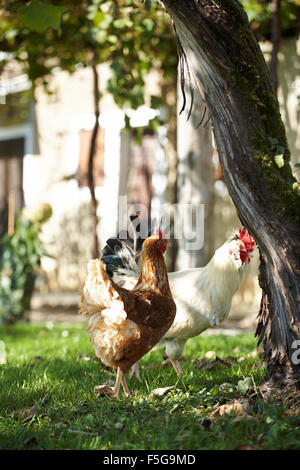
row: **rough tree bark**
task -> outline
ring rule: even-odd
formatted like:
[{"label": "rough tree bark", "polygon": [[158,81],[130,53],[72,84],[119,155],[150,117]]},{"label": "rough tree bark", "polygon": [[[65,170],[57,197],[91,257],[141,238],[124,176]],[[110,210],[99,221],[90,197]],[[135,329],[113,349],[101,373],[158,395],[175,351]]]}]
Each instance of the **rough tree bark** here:
[{"label": "rough tree bark", "polygon": [[97,258],[99,255],[99,244],[97,232],[98,219],[97,214],[97,201],[95,193],[94,176],[94,157],[96,148],[96,144],[99,127],[99,123],[98,123],[100,114],[99,103],[100,96],[99,93],[99,79],[97,70],[96,65],[92,65],[93,81],[94,112],[95,118],[95,122],[92,134],[89,152],[88,171],[88,186],[90,191],[91,199],[91,208],[92,230],[92,254],[93,258]]},{"label": "rough tree bark", "polygon": [[[258,44],[249,25],[247,17],[239,2],[234,0],[162,0],[172,18],[191,74],[196,83],[200,83],[208,107],[211,113],[213,129],[225,181],[241,220],[255,238],[260,251],[260,270],[259,279],[262,290],[262,298],[257,330],[258,340],[263,343],[270,381],[292,382],[300,380],[300,366],[295,359],[295,348],[300,337],[300,196],[293,189],[294,180],[289,163],[290,155],[277,101],[268,69]],[[284,165],[279,168],[273,157],[283,152]]]},{"label": "rough tree bark", "polygon": [[[205,104],[199,94],[194,90],[189,90],[189,86],[186,82],[185,87],[186,101],[191,103],[194,98],[193,108],[193,112],[188,120],[189,109],[179,115],[177,121],[177,127],[178,177],[178,204],[204,204],[204,244],[202,248],[197,250],[187,250],[185,240],[178,240],[178,251],[176,267],[177,270],[202,266],[208,263],[214,252],[215,246],[215,242],[214,231],[215,227],[214,220],[214,177],[212,135],[209,117]],[[193,234],[194,231],[195,221],[191,220],[185,220],[185,225],[190,225],[190,229]],[[179,99],[183,92],[178,89]]]},{"label": "rough tree bark", "polygon": [[[170,207],[178,203],[178,186],[177,182],[178,174],[178,164],[177,141],[177,106],[176,104],[177,76],[176,76],[168,82],[163,84],[162,89],[162,95],[168,107],[169,118],[168,121],[167,136],[166,157],[168,170],[167,173],[166,202]],[[174,215],[171,211],[170,220],[170,239],[172,239],[172,243],[166,254],[166,264],[169,271],[172,272],[176,270],[176,263],[178,252],[178,241],[174,237]]]}]

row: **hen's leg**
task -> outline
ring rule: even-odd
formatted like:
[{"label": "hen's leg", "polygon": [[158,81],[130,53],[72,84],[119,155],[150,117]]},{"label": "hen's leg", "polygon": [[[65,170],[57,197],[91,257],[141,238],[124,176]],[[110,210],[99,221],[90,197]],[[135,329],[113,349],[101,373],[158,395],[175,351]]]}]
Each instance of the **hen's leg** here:
[{"label": "hen's leg", "polygon": [[141,382],[140,373],[140,368],[138,362],[136,363],[132,366],[131,366],[130,370],[130,374],[129,376],[130,378],[135,377]]},{"label": "hen's leg", "polygon": [[117,376],[115,385],[113,389],[113,395],[114,397],[118,397],[119,396],[120,386],[123,377],[123,373],[119,367],[118,366],[117,372]]},{"label": "hen's leg", "polygon": [[[118,398],[121,384],[122,383],[124,389],[123,380],[125,380],[124,375],[120,368],[118,366],[116,380],[114,388],[113,388],[106,384],[97,386],[94,389],[94,393],[95,393],[101,396],[102,395],[107,395]],[[127,385],[126,383],[126,387],[128,388]]]},{"label": "hen's leg", "polygon": [[182,375],[183,373],[183,371],[178,360],[174,360],[170,359],[170,361],[177,374],[178,375]]},{"label": "hen's leg", "polygon": [[130,391],[128,387],[126,382],[125,375],[122,371],[121,373],[122,374],[121,377],[121,383],[126,397],[129,397],[130,395]]}]

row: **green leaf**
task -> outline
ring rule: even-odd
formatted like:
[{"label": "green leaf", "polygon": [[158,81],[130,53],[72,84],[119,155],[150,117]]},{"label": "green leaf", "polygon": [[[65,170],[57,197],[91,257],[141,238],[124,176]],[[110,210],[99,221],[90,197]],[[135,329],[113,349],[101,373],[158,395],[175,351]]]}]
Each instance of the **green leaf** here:
[{"label": "green leaf", "polygon": [[237,384],[238,389],[243,395],[246,394],[247,391],[249,387],[248,386],[245,382],[244,380],[240,380]]},{"label": "green leaf", "polygon": [[216,384],[214,387],[209,390],[209,394],[210,393],[214,395],[217,395],[219,392],[219,388]]},{"label": "green leaf", "polygon": [[293,183],[292,187],[294,191],[298,194],[300,194],[300,186],[298,182],[294,182],[296,183]]},{"label": "green leaf", "polygon": [[281,154],[279,154],[275,155],[274,159],[275,163],[276,164],[278,168],[282,168],[284,165],[284,160],[282,152]]},{"label": "green leaf", "polygon": [[66,11],[66,7],[61,7],[43,2],[39,0],[32,0],[29,4],[20,6],[17,11],[20,15],[20,17],[25,26],[32,31],[37,31],[35,32],[41,33],[45,32],[48,27],[52,27],[60,33],[60,25],[62,13]]},{"label": "green leaf", "polygon": [[278,142],[277,138],[275,138],[268,136],[268,138],[269,142],[273,145],[276,145]]},{"label": "green leaf", "polygon": [[154,23],[151,19],[147,18],[145,18],[142,22],[143,25],[147,31],[152,31],[154,28]]},{"label": "green leaf", "polygon": [[113,26],[118,29],[122,29],[129,25],[128,23],[129,23],[127,18],[119,18],[121,19],[117,19],[113,22]]},{"label": "green leaf", "polygon": [[251,388],[255,385],[254,384],[252,377],[245,377],[244,380],[245,384],[249,387],[247,388]]},{"label": "green leaf", "polygon": [[105,18],[105,14],[101,11],[99,11],[95,14],[94,19],[94,23],[96,27],[99,27],[104,20]]},{"label": "green leaf", "polygon": [[118,42],[118,37],[115,35],[112,34],[107,36],[107,40],[112,44],[117,44]]},{"label": "green leaf", "polygon": [[276,146],[276,153],[278,154],[282,154],[280,153],[284,154],[285,151],[284,147],[280,146]]},{"label": "green leaf", "polygon": [[125,112],[125,129],[127,130],[131,128],[130,123],[130,118]]},{"label": "green leaf", "polygon": [[151,107],[157,109],[162,106],[163,102],[162,98],[159,96],[151,95],[150,100],[151,98]]},{"label": "green leaf", "polygon": [[245,377],[244,379],[239,381],[237,385],[238,389],[242,394],[246,394],[249,388],[250,389],[254,387],[254,383],[252,378],[250,377]]}]

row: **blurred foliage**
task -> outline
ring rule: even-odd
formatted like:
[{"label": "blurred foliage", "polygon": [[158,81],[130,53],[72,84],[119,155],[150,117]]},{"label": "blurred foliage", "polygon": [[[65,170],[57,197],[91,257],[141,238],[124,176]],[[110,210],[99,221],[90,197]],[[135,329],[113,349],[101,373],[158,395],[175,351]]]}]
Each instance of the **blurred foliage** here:
[{"label": "blurred foliage", "polygon": [[25,212],[19,216],[16,225],[15,232],[11,235],[7,234],[2,238],[1,243],[2,252],[0,262],[0,323],[13,323],[22,318],[25,312],[29,310],[31,298],[33,293],[36,276],[36,268],[40,266],[41,256],[45,255],[49,256],[45,250],[39,236],[41,229],[41,224],[47,220],[51,215],[52,211],[49,205],[35,211],[31,211],[28,218]]},{"label": "blurred foliage", "polygon": [[[248,15],[249,21],[254,31],[259,39],[270,37],[271,29],[272,5],[272,0],[240,0],[241,5],[242,4]],[[280,17],[281,29],[282,34],[293,34],[299,30],[300,10],[300,0],[282,0],[281,3]]]},{"label": "blurred foliage", "polygon": [[[60,69],[72,73],[80,68],[105,63],[110,63],[111,77],[108,81],[107,87],[119,107],[135,109],[145,103],[145,93],[146,77],[150,70],[159,69],[162,74],[162,80],[167,81],[177,75],[177,49],[171,24],[168,16],[157,2],[149,1],[143,3],[139,0],[90,0],[75,2],[68,0],[32,0],[24,5],[24,1],[10,0],[1,8],[0,41],[0,50],[12,53],[14,58],[28,75],[33,84],[43,83],[47,91],[51,93],[49,86],[52,71]],[[153,100],[158,108],[162,103],[161,96]],[[5,60],[11,60],[11,56],[0,61],[0,71],[5,65]]]},{"label": "blurred foliage", "polygon": [[[146,78],[150,70],[156,69],[161,71],[163,83],[174,83],[177,71],[177,49],[170,19],[157,1],[153,0],[84,0],[77,2],[69,0],[33,0],[24,2],[20,0],[7,0],[0,9],[1,16],[0,33],[0,50],[11,53],[33,84],[40,83],[44,84],[47,91],[51,93],[49,85],[52,72],[60,69],[72,73],[80,68],[105,63],[110,63],[111,76],[107,84],[107,88],[120,108],[136,109],[145,103],[145,92]],[[241,0],[254,30],[259,38],[269,36],[271,27],[271,0]],[[281,26],[283,32],[294,30],[299,22],[299,0],[286,0],[281,2]],[[157,109],[163,105],[162,95],[151,97],[148,104]],[[11,60],[11,54],[0,59],[0,74],[6,62]],[[157,117],[153,122],[154,128],[159,122]],[[129,118],[125,124],[129,125]]]}]

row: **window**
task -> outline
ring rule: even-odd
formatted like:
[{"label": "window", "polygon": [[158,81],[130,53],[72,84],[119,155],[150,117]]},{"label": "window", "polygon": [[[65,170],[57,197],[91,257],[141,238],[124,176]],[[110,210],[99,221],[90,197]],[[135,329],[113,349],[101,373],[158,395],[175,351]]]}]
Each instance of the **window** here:
[{"label": "window", "polygon": [[23,159],[24,153],[25,137],[10,139],[0,140],[0,236],[7,232],[8,228],[8,220],[10,220],[10,229],[14,224],[15,219],[23,204]]}]

